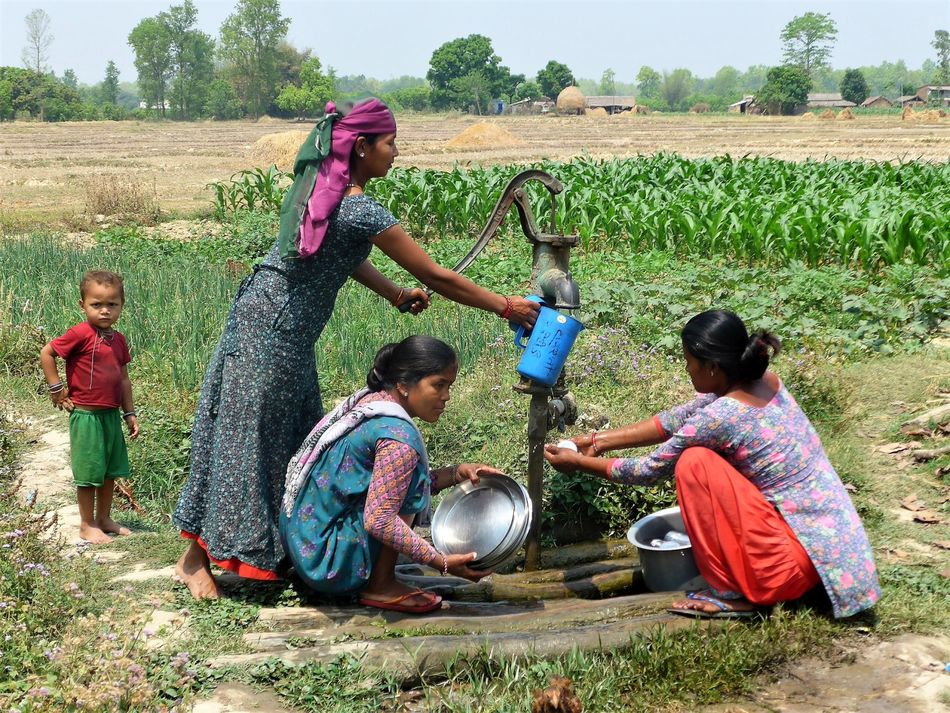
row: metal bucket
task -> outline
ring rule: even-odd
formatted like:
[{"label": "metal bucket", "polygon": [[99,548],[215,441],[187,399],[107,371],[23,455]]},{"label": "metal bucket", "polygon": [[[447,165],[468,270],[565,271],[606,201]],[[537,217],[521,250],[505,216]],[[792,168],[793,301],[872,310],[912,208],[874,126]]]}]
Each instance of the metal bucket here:
[{"label": "metal bucket", "polygon": [[629,541],[637,547],[644,581],[648,589],[654,592],[685,590],[699,590],[708,586],[698,571],[689,545],[664,548],[655,547],[648,544],[655,539],[661,539],[671,530],[686,532],[679,507],[673,507],[656,512],[643,518],[632,525],[627,534]]}]

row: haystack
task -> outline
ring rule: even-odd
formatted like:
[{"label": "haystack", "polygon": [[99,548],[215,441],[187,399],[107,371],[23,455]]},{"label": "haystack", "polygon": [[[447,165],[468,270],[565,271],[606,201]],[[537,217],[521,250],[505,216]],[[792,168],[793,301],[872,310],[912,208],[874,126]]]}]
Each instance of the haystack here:
[{"label": "haystack", "polygon": [[827,107],[818,117],[819,119],[826,120],[834,120],[836,117],[835,112],[831,109]]},{"label": "haystack", "polygon": [[603,118],[609,116],[609,114],[605,108],[601,107],[595,107],[586,110],[586,115],[593,118]]},{"label": "haystack", "polygon": [[854,115],[850,108],[846,107],[837,115],[837,120],[854,120]]},{"label": "haystack", "polygon": [[901,112],[901,120],[915,120],[915,113],[912,107],[906,105]]},{"label": "haystack", "polygon": [[586,108],[586,99],[582,92],[575,86],[569,86],[562,90],[557,97],[556,104],[557,110],[563,112],[578,113],[582,111]]},{"label": "haystack", "polygon": [[939,122],[941,118],[947,114],[941,110],[930,109],[922,112],[915,117],[918,121],[927,122]]},{"label": "haystack", "polygon": [[446,142],[446,147],[456,149],[476,149],[506,147],[524,145],[523,141],[499,125],[487,122],[480,122],[470,126]]},{"label": "haystack", "polygon": [[816,115],[812,112],[804,112],[800,117],[800,119],[805,120],[812,120],[816,119]]},{"label": "haystack", "polygon": [[250,151],[249,156],[254,166],[265,168],[274,164],[283,171],[290,171],[293,166],[293,162],[301,146],[308,135],[308,131],[294,130],[290,131],[264,135],[254,143]]},{"label": "haystack", "polygon": [[275,123],[283,123],[284,120],[279,118],[274,117],[264,114],[257,119],[256,123],[268,124]]}]

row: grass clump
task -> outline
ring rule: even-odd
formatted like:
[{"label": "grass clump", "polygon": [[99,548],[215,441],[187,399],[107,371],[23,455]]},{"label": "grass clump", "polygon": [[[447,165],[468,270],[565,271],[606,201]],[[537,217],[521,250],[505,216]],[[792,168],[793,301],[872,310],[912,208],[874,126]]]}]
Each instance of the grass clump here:
[{"label": "grass clump", "polygon": [[84,183],[86,212],[92,216],[100,215],[126,222],[149,225],[156,223],[160,216],[154,183],[151,187],[131,177],[111,174],[96,176],[86,179]]}]

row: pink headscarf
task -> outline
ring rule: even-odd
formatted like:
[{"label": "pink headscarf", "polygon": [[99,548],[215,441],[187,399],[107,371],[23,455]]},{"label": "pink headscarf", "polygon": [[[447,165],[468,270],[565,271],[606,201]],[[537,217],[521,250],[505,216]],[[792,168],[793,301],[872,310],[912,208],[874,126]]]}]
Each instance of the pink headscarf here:
[{"label": "pink headscarf", "polygon": [[[350,180],[349,163],[352,150],[358,135],[396,133],[396,124],[393,115],[386,105],[377,99],[373,98],[357,105],[344,117],[336,121],[332,128],[332,141],[330,153],[321,162],[315,184],[301,222],[298,249],[300,258],[307,258],[317,252],[325,237],[329,217],[340,203]],[[327,115],[337,113],[334,102],[328,102],[325,111]]]}]

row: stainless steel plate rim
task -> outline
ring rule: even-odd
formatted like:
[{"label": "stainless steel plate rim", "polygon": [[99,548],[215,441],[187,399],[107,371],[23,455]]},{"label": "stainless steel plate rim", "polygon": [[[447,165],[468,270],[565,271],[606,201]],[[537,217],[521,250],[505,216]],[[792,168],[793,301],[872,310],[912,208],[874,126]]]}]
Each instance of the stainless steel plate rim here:
[{"label": "stainless steel plate rim", "polygon": [[[483,476],[477,485],[467,481],[454,488],[439,505],[433,517],[431,531],[433,542],[438,549],[449,554],[458,553],[466,547],[459,548],[457,542],[451,542],[452,538],[446,536],[451,527],[451,516],[461,504],[464,509],[466,496],[481,490],[490,490],[494,492],[503,492],[511,505],[509,516],[499,523],[497,535],[490,538],[491,544],[483,555],[478,552],[480,560],[492,559],[503,550],[506,543],[511,538],[512,530],[520,529],[519,505],[524,506],[526,491],[515,481],[507,476]],[[462,518],[467,514],[464,510],[458,510],[457,515]]]}]

